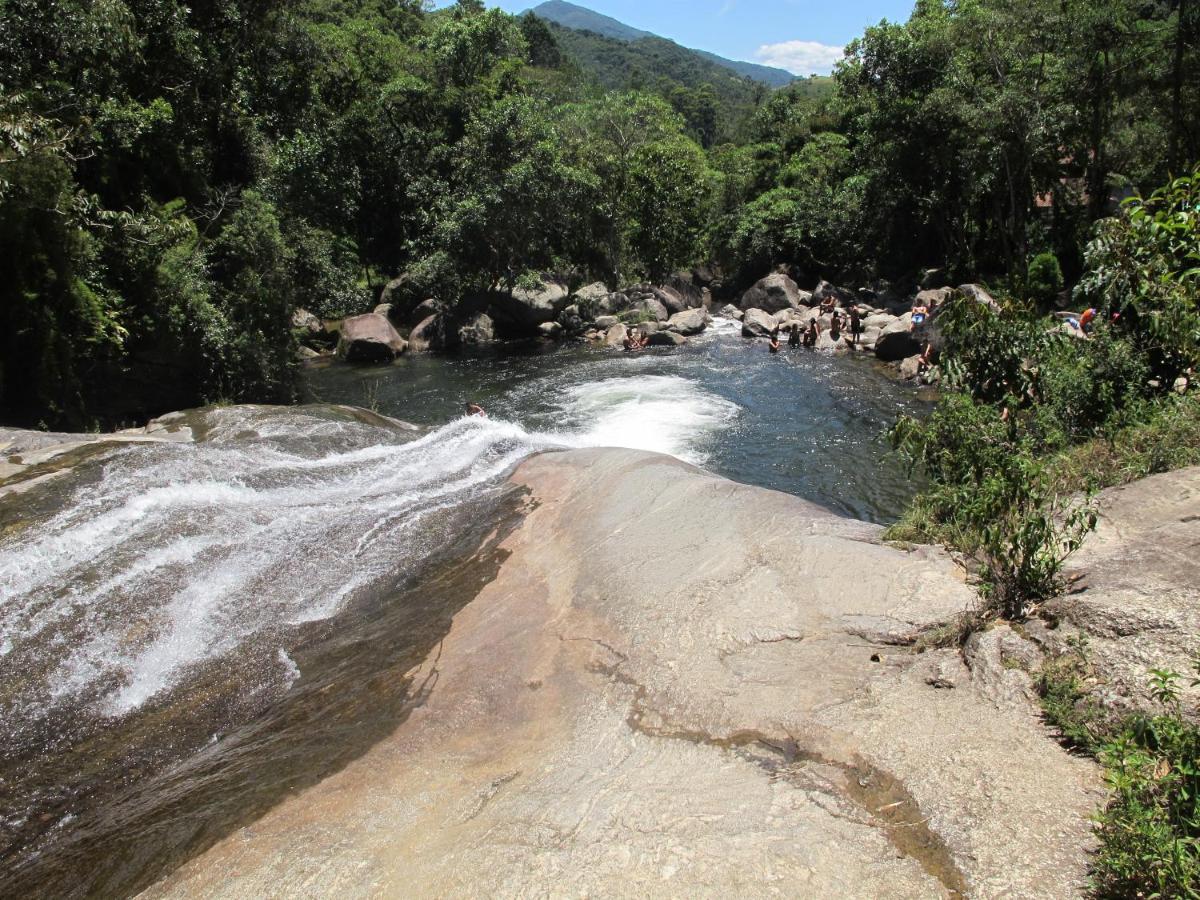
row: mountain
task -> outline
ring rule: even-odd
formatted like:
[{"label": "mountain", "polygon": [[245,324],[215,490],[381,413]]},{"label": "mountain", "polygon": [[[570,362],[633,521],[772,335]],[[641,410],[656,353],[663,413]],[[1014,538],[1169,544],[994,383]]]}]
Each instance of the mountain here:
[{"label": "mountain", "polygon": [[575,30],[588,31],[610,38],[630,42],[645,38],[657,36],[649,32],[633,28],[615,19],[562,0],[549,0],[529,11],[541,18]]},{"label": "mountain", "polygon": [[707,51],[697,50],[690,51],[708,60],[731,70],[740,75],[776,88],[784,87],[796,80],[797,76],[785,70],[748,62],[729,60]]},{"label": "mountain", "polygon": [[[636,43],[649,40],[662,41],[667,40],[649,32],[633,28],[617,20],[563,0],[549,0],[529,10],[538,17],[575,31],[592,33],[607,38],[627,43]],[[795,80],[796,76],[783,70],[746,62],[729,60],[709,52],[679,48],[709,62],[742,76],[775,88],[786,86]]]}]

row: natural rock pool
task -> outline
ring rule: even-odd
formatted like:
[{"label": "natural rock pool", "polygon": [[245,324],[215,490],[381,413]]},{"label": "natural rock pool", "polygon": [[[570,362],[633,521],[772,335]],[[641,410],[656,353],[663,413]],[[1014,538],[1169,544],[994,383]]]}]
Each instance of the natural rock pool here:
[{"label": "natural rock pool", "polygon": [[[0,895],[127,895],[303,787],[336,771],[394,729],[431,686],[413,683],[407,673],[436,649],[455,615],[503,563],[495,544],[521,512],[521,498],[504,487],[506,474],[534,452],[559,448],[616,446],[671,454],[738,481],[793,493],[844,514],[877,522],[897,517],[915,488],[897,460],[888,457],[880,434],[899,412],[921,411],[925,403],[914,388],[890,380],[872,364],[798,350],[771,356],[763,343],[742,340],[734,323],[721,323],[683,348],[632,354],[571,346],[452,358],[415,357],[386,368],[331,367],[309,371],[310,408],[281,409],[242,407],[193,412],[176,421],[193,429],[195,443],[94,445],[44,482],[0,500]],[[327,404],[365,406],[424,427],[414,430]],[[488,408],[487,420],[461,417],[468,400]]]},{"label": "natural rock pool", "polygon": [[717,318],[710,330],[679,349],[651,349],[635,354],[597,348],[540,346],[462,357],[412,356],[385,368],[355,368],[337,365],[310,370],[307,384],[313,401],[363,406],[421,425],[440,425],[461,414],[467,401],[483,405],[492,418],[520,424],[540,442],[575,447],[611,446],[668,453],[736,481],[794,494],[845,515],[873,522],[889,523],[897,519],[917,488],[898,459],[889,456],[883,434],[901,413],[919,414],[928,408],[929,392],[891,378],[874,362],[797,349],[769,355],[765,342],[742,339],[738,322]]}]

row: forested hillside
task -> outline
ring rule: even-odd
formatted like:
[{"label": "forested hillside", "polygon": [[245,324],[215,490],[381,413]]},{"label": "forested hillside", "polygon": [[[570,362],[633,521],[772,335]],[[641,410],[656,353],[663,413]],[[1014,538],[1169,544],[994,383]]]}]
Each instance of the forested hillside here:
[{"label": "forested hillside", "polygon": [[[568,29],[622,42],[639,42],[644,39],[663,40],[660,36],[628,26],[617,20],[563,0],[550,0],[533,8],[530,12],[542,19]],[[751,63],[729,60],[709,52],[679,47],[681,58],[686,58],[686,54],[693,54],[741,76],[750,78],[771,87],[783,87],[795,80],[795,76],[784,70]]]},{"label": "forested hillside", "polygon": [[575,66],[576,38],[533,17],[514,18],[471,0],[432,14],[416,0],[279,0],[184,4],[175,0],[3,0],[0,36],[0,248],[10,273],[0,284],[0,419],[51,426],[115,423],[208,399],[288,400],[296,390],[290,313],[300,305],[328,318],[368,309],[382,284],[405,272],[404,291],[453,303],[473,292],[533,280],[542,272],[627,284],[701,261],[719,263],[731,291],[785,262],[811,277],[906,280],[930,266],[1025,293],[1031,260],[1050,253],[1068,286],[1084,272],[1083,250],[1096,220],[1115,212],[1115,198],[1162,184],[1200,155],[1200,14],[1184,2],[921,2],[908,24],[880,24],[854,43],[828,97],[803,81],[776,93],[702,67],[679,68],[664,40],[662,52],[593,45],[613,57]]}]

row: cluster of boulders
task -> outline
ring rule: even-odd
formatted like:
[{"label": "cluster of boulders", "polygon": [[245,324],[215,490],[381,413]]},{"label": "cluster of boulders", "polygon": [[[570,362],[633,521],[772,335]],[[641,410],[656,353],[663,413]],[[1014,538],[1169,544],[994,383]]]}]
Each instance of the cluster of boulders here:
[{"label": "cluster of boulders", "polygon": [[[653,346],[677,347],[709,327],[711,313],[741,322],[743,336],[764,339],[778,331],[782,340],[794,325],[803,330],[816,320],[821,332],[814,349],[832,352],[867,353],[894,366],[905,378],[935,381],[942,340],[937,321],[939,311],[956,292],[981,303],[997,304],[981,286],[933,287],[939,274],[930,272],[921,291],[902,293],[882,284],[854,290],[821,281],[810,291],[799,288],[794,271],[782,269],[756,282],[735,302],[719,306],[713,295],[722,286],[707,269],[674,275],[661,285],[639,284],[617,292],[598,282],[573,290],[560,280],[548,279],[537,288],[490,291],[467,297],[451,307],[432,299],[404,301],[404,276],[388,284],[375,311],[332,325],[298,309],[292,323],[301,338],[303,358],[335,354],[348,362],[386,362],[406,353],[441,352],[511,340],[579,341],[620,348],[634,329]],[[847,318],[856,309],[862,330],[852,335]],[[843,327],[835,340],[831,335],[834,314],[839,316]],[[925,309],[924,320],[913,324],[913,309]]]},{"label": "cluster of boulders", "polygon": [[336,348],[325,340],[329,331],[319,319],[304,310],[296,311],[292,324],[301,336],[303,358],[335,354],[348,362],[387,362],[402,354],[476,347],[504,340],[576,340],[621,347],[632,329],[637,329],[654,346],[679,346],[706,329],[710,321],[707,305],[711,303],[711,291],[687,275],[680,275],[659,286],[644,284],[613,292],[600,282],[572,291],[561,282],[548,281],[537,288],[487,292],[466,298],[450,309],[432,298],[406,309],[399,303],[383,302],[371,313],[344,319],[334,331]]},{"label": "cluster of boulders", "polygon": [[[903,377],[914,380],[934,381],[937,377],[936,362],[943,342],[937,322],[939,312],[956,291],[981,303],[997,304],[986,290],[977,285],[925,289],[911,295],[902,295],[887,288],[852,290],[821,281],[813,291],[802,290],[788,274],[777,272],[762,279],[743,294],[738,305],[728,304],[720,310],[719,315],[741,321],[743,337],[766,338],[777,332],[783,340],[794,325],[804,331],[815,320],[821,332],[814,349],[833,352],[866,353],[895,366]],[[857,311],[862,330],[855,336],[848,326],[848,314],[852,309]],[[830,336],[835,314],[841,319],[842,325],[837,340]],[[926,310],[923,320],[914,325],[913,310]]]}]

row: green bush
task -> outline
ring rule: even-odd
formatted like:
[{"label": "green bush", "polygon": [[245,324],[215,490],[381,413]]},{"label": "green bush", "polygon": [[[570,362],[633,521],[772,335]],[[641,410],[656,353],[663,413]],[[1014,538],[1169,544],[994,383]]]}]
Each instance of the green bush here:
[{"label": "green bush", "polygon": [[1101,751],[1099,757],[1106,768],[1106,780],[1112,793],[1109,804],[1098,818],[1098,836],[1102,844],[1094,866],[1097,895],[1107,898],[1148,897],[1200,897],[1200,727],[1184,715],[1180,702],[1177,673],[1153,670],[1154,694],[1161,707],[1160,714],[1134,717]]},{"label": "green bush", "polygon": [[1095,235],[1086,251],[1087,272],[1076,289],[1077,299],[1099,310],[1104,321],[1116,316],[1115,328],[1148,357],[1163,391],[1170,390],[1176,378],[1200,364],[1200,169],[1193,176],[1177,179],[1148,197],[1128,200],[1123,215],[1098,222]]},{"label": "green bush", "polygon": [[1036,456],[1034,443],[1019,429],[1015,417],[1004,418],[994,408],[974,402],[967,394],[956,393],[945,397],[926,422],[902,418],[891,431],[892,444],[914,464],[920,464],[932,480],[921,500],[922,511],[932,531],[927,537],[949,543],[976,561],[983,579],[983,593],[997,613],[1013,620],[1024,617],[1031,602],[1050,598],[1059,591],[1062,565],[1096,523],[1091,505],[1058,494],[1048,466]]},{"label": "green bush", "polygon": [[1057,257],[1053,253],[1047,252],[1036,256],[1028,265],[1027,288],[1029,298],[1037,303],[1041,309],[1048,309],[1054,305],[1064,285],[1064,277]]}]

